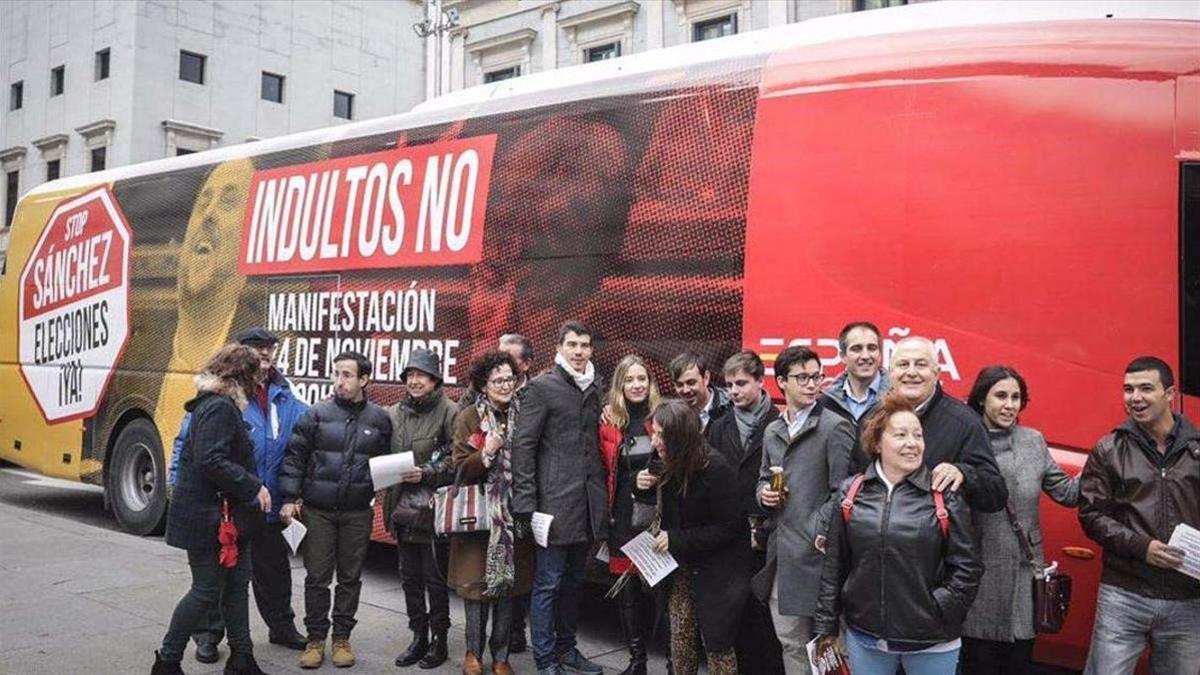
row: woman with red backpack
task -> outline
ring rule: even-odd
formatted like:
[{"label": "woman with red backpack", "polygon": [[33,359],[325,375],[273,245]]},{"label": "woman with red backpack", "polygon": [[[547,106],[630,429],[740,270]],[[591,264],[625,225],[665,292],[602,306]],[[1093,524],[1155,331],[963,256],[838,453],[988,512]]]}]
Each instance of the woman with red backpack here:
[{"label": "woman with red backpack", "polygon": [[827,552],[814,621],[814,631],[819,635],[818,650],[823,653],[833,647],[838,630],[838,616],[845,618],[846,644],[851,671],[857,675],[893,675],[901,664],[908,675],[954,675],[958,664],[962,624],[975,595],[983,571],[972,535],[970,508],[958,493],[932,490],[929,470],[923,466],[924,442],[921,423],[910,403],[898,394],[887,395],[862,427],[862,447],[872,459],[865,472],[846,480],[840,488],[826,543]]}]

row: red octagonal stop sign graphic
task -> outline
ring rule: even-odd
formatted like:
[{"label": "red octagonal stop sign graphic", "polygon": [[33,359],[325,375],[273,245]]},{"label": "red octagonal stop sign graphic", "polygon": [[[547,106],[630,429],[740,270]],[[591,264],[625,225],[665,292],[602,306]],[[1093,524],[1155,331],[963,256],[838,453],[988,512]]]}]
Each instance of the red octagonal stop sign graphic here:
[{"label": "red octagonal stop sign graphic", "polygon": [[129,338],[128,284],[131,229],[108,187],[102,187],[66,201],[54,211],[26,263],[20,276],[19,321],[20,370],[47,422],[59,422],[91,416],[96,411]]}]

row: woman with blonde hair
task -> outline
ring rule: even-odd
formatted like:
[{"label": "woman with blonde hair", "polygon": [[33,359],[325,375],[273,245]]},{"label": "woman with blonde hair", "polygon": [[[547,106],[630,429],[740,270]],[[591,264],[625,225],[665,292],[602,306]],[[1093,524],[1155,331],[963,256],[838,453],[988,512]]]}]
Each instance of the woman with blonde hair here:
[{"label": "woman with blonde hair", "polygon": [[[650,441],[650,414],[659,404],[660,394],[644,360],[636,355],[628,355],[619,362],[615,370],[608,396],[605,419],[599,429],[601,453],[606,467],[610,521],[609,536],[610,572],[621,575],[631,571],[632,563],[619,549],[641,531],[633,522],[633,491],[636,474],[647,466],[653,454]],[[640,582],[632,578],[622,585],[619,594],[621,623],[632,661],[622,675],[644,675],[646,671],[648,625],[644,620],[643,595]]]},{"label": "woman with blonde hair", "polygon": [[[241,415],[255,389],[260,363],[258,353],[246,345],[228,344],[209,360],[204,372],[196,377],[196,396],[183,406],[192,415],[188,436],[182,444],[176,483],[168,511],[165,540],[168,545],[186,550],[192,578],[190,590],[177,604],[160,650],[156,652],[152,675],[182,674],[180,663],[190,635],[219,603],[231,652],[225,667],[225,674],[258,675],[262,673],[255,661],[249,626],[248,584],[250,575],[249,544],[253,532],[265,524],[265,514],[271,510],[270,493],[256,474],[255,452]],[[219,556],[218,529],[226,509],[239,531],[236,542],[237,556]]]}]

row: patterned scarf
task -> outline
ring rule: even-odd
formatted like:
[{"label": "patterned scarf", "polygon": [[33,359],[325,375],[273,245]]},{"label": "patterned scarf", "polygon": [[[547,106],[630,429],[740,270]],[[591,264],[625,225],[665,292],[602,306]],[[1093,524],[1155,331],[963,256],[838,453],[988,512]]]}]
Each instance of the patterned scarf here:
[{"label": "patterned scarf", "polygon": [[[487,514],[489,521],[489,539],[486,554],[484,579],[485,583],[484,595],[490,598],[506,598],[515,582],[513,518],[510,509],[512,488],[511,443],[519,404],[514,396],[507,412],[507,419],[502,423],[503,444],[494,456],[485,480],[485,489],[487,496]],[[481,421],[479,448],[484,447],[487,435],[498,426],[497,412],[485,395],[480,397],[475,405]]]}]

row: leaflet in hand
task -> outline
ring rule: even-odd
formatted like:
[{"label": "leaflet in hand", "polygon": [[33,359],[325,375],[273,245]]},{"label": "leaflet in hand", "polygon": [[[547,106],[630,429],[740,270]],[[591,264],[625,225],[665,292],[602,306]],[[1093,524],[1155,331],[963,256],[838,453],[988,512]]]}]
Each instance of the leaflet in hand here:
[{"label": "leaflet in hand", "polygon": [[806,644],[807,655],[811,666],[812,675],[850,675],[847,658],[836,649],[831,649],[819,657],[816,653],[818,638],[812,640]]},{"label": "leaflet in hand", "polygon": [[375,490],[381,490],[399,483],[403,474],[416,467],[413,452],[405,452],[372,457],[369,461],[370,473]]},{"label": "leaflet in hand", "polygon": [[1200,531],[1184,523],[1179,523],[1173,531],[1168,545],[1183,550],[1185,555],[1182,566],[1176,569],[1181,573],[1200,580]]},{"label": "leaflet in hand", "polygon": [[655,537],[647,531],[644,531],[620,548],[636,566],[639,573],[649,586],[654,586],[678,567],[678,563],[669,552],[660,552],[655,549]]},{"label": "leaflet in hand", "polygon": [[536,544],[544,548],[548,546],[548,537],[550,529],[554,516],[539,512],[532,513],[530,524],[534,539]]},{"label": "leaflet in hand", "polygon": [[290,524],[282,530],[282,534],[293,554],[297,554],[299,546],[305,536],[307,529],[298,518],[292,518]]}]

